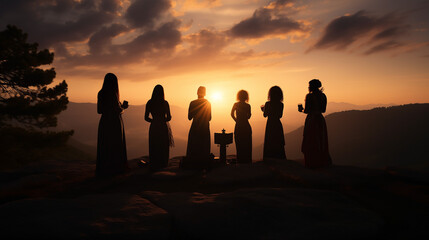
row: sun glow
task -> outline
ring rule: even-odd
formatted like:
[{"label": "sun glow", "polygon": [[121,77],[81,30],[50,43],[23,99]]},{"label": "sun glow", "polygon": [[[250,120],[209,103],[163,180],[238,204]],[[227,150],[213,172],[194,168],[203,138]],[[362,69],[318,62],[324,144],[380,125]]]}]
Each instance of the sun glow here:
[{"label": "sun glow", "polygon": [[223,94],[221,92],[217,91],[218,92],[213,92],[215,93],[211,94],[210,100],[213,102],[221,102],[223,99]]}]

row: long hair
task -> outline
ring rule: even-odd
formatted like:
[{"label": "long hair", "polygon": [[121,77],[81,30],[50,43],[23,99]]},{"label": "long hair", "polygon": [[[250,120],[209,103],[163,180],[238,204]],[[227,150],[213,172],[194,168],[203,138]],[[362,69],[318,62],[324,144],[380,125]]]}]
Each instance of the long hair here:
[{"label": "long hair", "polygon": [[119,101],[119,93],[118,80],[115,74],[111,73],[107,73],[104,78],[103,86],[102,87],[101,92],[103,92],[103,94],[112,95],[116,96]]},{"label": "long hair", "polygon": [[163,89],[162,85],[159,84],[155,86],[152,94],[151,100],[154,102],[163,102],[165,99],[164,89]]},{"label": "long hair", "polygon": [[283,100],[283,93],[280,87],[278,86],[274,86],[272,87],[271,87],[268,93],[268,99],[269,101],[273,101],[282,102]]},{"label": "long hair", "polygon": [[247,102],[249,101],[249,97],[248,92],[244,90],[240,90],[237,94],[237,100],[240,101]]}]

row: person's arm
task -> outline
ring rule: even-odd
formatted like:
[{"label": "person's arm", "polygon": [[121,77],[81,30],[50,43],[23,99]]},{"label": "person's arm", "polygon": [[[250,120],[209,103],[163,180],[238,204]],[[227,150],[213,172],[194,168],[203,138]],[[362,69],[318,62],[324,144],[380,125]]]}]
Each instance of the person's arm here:
[{"label": "person's arm", "polygon": [[269,107],[270,103],[268,102],[266,102],[264,106],[263,116],[266,117],[268,117],[269,113]]},{"label": "person's arm", "polygon": [[123,113],[125,108],[124,108],[117,98],[116,97],[115,111],[116,111],[120,114],[122,114]]},{"label": "person's arm", "polygon": [[307,94],[305,100],[305,106],[303,112],[304,113],[308,114],[310,112],[311,108],[310,98],[310,94]]},{"label": "person's arm", "polygon": [[211,121],[212,117],[211,106],[210,102],[207,101],[208,105],[209,117],[209,121]]},{"label": "person's arm", "polygon": [[235,103],[232,108],[231,111],[231,116],[235,122],[237,120],[235,115],[236,107],[236,103]]},{"label": "person's arm", "polygon": [[249,103],[248,108],[249,109],[247,118],[250,119],[251,117],[251,107]]},{"label": "person's arm", "polygon": [[322,108],[322,113],[325,113],[326,111],[327,103],[327,99],[326,95],[322,93],[322,106],[321,104]]},{"label": "person's arm", "polygon": [[97,100],[97,113],[99,114],[103,114],[103,102],[101,96],[100,98],[100,93],[98,93]]},{"label": "person's arm", "polygon": [[191,120],[193,119],[191,118],[193,118],[195,114],[194,112],[194,108],[192,102],[191,102],[188,109],[188,119]]},{"label": "person's arm", "polygon": [[282,118],[283,115],[284,105],[285,104],[281,103],[281,107],[279,115],[279,118]]},{"label": "person's arm", "polygon": [[166,122],[170,121],[172,117],[171,116],[170,109],[169,105],[167,101],[165,101],[166,109]]},{"label": "person's arm", "polygon": [[152,118],[149,117],[149,114],[151,110],[150,107],[150,102],[148,101],[145,108],[145,112],[144,117],[145,121],[150,122],[152,122]]}]

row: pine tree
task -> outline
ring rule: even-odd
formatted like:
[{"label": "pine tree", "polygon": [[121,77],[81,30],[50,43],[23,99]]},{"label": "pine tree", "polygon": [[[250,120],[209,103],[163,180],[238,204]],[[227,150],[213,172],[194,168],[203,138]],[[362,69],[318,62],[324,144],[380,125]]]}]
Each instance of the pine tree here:
[{"label": "pine tree", "polygon": [[[49,127],[55,127],[57,124],[57,115],[67,108],[68,98],[66,94],[68,86],[65,80],[54,86],[50,87],[56,75],[55,69],[44,66],[51,64],[54,59],[54,54],[47,49],[39,51],[37,43],[27,43],[27,34],[15,26],[8,25],[6,30],[0,32],[0,128],[10,127],[25,129],[26,131],[39,132]],[[49,136],[57,136],[65,141],[72,133],[72,131],[54,133],[45,131]]]}]

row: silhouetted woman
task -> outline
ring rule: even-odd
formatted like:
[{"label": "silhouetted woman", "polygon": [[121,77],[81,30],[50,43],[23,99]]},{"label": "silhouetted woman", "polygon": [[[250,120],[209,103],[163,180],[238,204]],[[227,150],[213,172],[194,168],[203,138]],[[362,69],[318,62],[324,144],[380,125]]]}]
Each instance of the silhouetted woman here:
[{"label": "silhouetted woman", "polygon": [[237,101],[233,106],[231,112],[231,116],[236,123],[234,131],[235,142],[236,146],[237,156],[237,163],[252,163],[252,130],[248,120],[251,116],[251,106],[247,103],[249,99],[248,92],[244,90],[240,90],[237,94]]},{"label": "silhouetted woman", "polygon": [[98,92],[97,111],[101,116],[98,131],[97,153],[96,168],[96,176],[109,176],[122,173],[127,169],[127,157],[125,135],[124,127],[121,114],[123,113],[124,109],[128,108],[128,104],[126,100],[122,105],[119,99],[118,79],[113,73],[106,73],[102,89]]},{"label": "silhouetted woman", "polygon": [[317,168],[331,165],[332,161],[329,152],[327,130],[325,119],[322,114],[326,111],[327,100],[326,95],[321,91],[323,91],[321,82],[317,79],[314,79],[309,82],[309,92],[306,96],[305,101],[305,108],[299,107],[300,112],[304,111],[307,115],[305,122],[302,146],[302,151],[304,154],[306,168]]},{"label": "silhouetted woman", "polygon": [[[149,135],[149,152],[150,166],[152,170],[158,170],[167,167],[168,163],[169,155],[169,147],[173,145],[173,140],[170,127],[168,123],[171,119],[171,115],[169,105],[165,99],[164,90],[161,85],[156,85],[153,91],[151,99],[147,102],[146,106],[145,115],[145,121],[150,122]],[[149,113],[152,117],[151,119]]]},{"label": "silhouetted woman", "polygon": [[284,106],[283,101],[283,93],[280,87],[274,86],[270,88],[268,95],[268,100],[261,108],[263,112],[264,117],[268,117],[266,126],[265,135],[263,155],[264,160],[269,158],[286,159],[286,156],[284,146],[285,145],[284,134],[283,128],[280,119],[282,117],[283,113]]},{"label": "silhouetted woman", "polygon": [[183,167],[200,169],[208,167],[210,155],[210,129],[209,122],[211,119],[211,105],[209,101],[204,98],[206,94],[206,87],[199,87],[197,92],[198,98],[190,103],[188,113],[188,119],[193,121],[189,132],[186,158],[183,163]]}]

